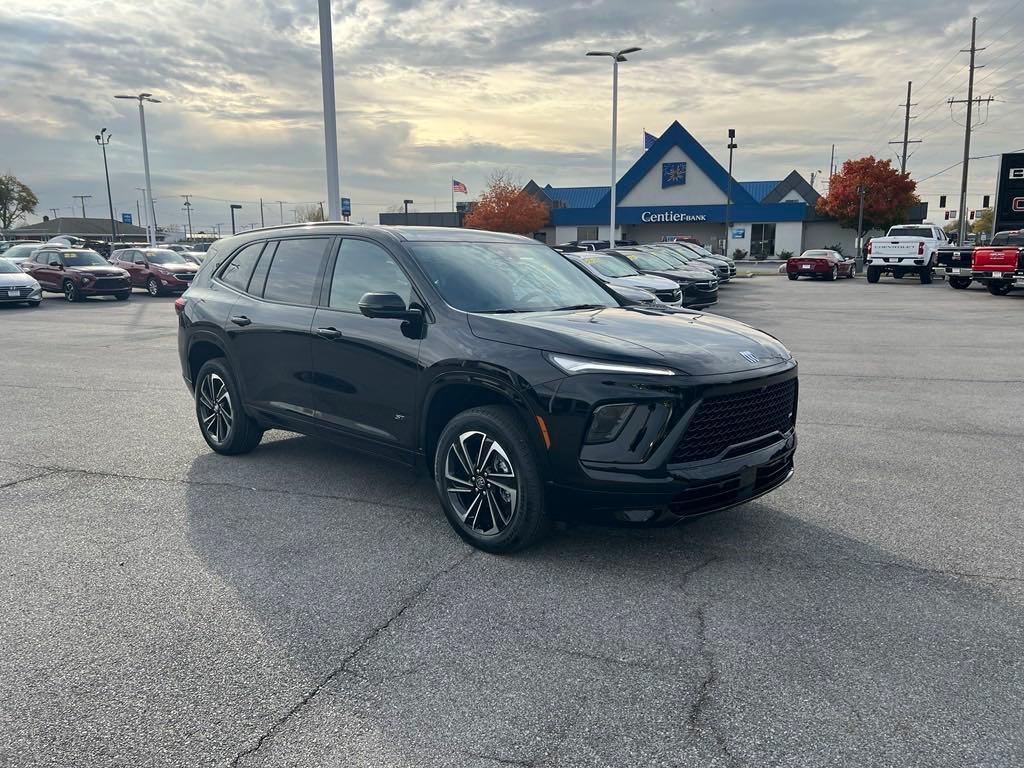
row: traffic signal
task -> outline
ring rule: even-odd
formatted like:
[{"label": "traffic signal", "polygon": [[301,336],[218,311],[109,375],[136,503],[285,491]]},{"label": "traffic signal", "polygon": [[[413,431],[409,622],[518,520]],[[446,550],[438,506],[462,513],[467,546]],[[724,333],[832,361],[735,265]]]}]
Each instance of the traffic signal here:
[{"label": "traffic signal", "polygon": [[971,220],[975,219],[975,213],[977,213],[973,210],[971,210],[969,215],[969,219]]},{"label": "traffic signal", "polygon": [[947,196],[945,195],[941,195],[939,201],[939,207],[941,208],[945,208],[946,206],[947,200]]},{"label": "traffic signal", "polygon": [[990,196],[986,194],[983,198],[983,208],[987,208],[990,207]]}]

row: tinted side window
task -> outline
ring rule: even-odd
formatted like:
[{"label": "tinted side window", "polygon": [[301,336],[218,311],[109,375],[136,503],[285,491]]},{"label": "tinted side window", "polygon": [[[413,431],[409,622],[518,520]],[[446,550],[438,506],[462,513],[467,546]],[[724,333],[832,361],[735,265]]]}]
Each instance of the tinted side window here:
[{"label": "tinted side window", "polygon": [[255,296],[262,296],[264,290],[267,274],[277,246],[277,242],[268,242],[254,270],[248,286],[248,292]]},{"label": "tinted side window", "polygon": [[264,291],[264,298],[277,301],[309,305],[314,304],[313,294],[326,246],[330,242],[327,238],[289,239],[279,241],[276,252],[270,266]]},{"label": "tinted side window", "polygon": [[352,239],[343,239],[332,279],[329,304],[332,308],[358,312],[358,302],[366,292],[393,292],[399,294],[409,305],[411,296],[411,284],[387,251],[374,243]]},{"label": "tinted side window", "polygon": [[264,244],[262,241],[246,246],[234,256],[220,274],[220,279],[228,285],[242,291],[246,291],[249,280]]}]

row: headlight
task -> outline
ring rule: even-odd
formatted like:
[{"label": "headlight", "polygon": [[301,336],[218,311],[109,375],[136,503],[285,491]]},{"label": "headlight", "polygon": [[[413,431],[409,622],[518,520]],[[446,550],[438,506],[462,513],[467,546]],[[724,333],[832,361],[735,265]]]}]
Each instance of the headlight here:
[{"label": "headlight", "polygon": [[91,282],[93,278],[87,275],[86,276],[82,276],[81,281],[83,285],[87,285]]},{"label": "headlight", "polygon": [[554,365],[567,374],[598,373],[612,373],[669,376],[676,375],[675,371],[667,368],[600,361],[573,357],[557,354],[552,354],[547,357]]},{"label": "headlight", "polygon": [[594,411],[588,431],[585,438],[587,444],[611,442],[617,437],[635,410],[635,404],[627,403],[601,406]]}]

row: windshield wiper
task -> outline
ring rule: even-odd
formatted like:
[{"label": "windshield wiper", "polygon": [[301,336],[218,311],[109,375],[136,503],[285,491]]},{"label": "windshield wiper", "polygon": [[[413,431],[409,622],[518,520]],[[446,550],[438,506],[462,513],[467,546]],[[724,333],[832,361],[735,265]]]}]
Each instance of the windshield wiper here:
[{"label": "windshield wiper", "polygon": [[507,308],[502,309],[488,310],[480,310],[480,314],[498,314],[521,313],[529,310],[523,310]]},{"label": "windshield wiper", "polygon": [[602,309],[609,308],[605,305],[591,304],[580,304],[568,306],[559,307],[552,311],[584,310],[593,309]]}]

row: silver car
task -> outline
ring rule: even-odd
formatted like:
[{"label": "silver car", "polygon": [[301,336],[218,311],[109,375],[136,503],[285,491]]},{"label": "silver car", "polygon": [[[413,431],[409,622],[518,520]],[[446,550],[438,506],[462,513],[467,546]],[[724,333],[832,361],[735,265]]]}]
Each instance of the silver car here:
[{"label": "silver car", "polygon": [[0,304],[15,303],[26,303],[33,307],[39,307],[42,299],[42,290],[40,285],[32,276],[27,274],[19,267],[7,259],[0,257]]},{"label": "silver car", "polygon": [[24,262],[29,259],[36,249],[42,246],[42,242],[22,242],[14,245],[2,254],[2,257],[13,263],[17,266],[21,267]]}]

